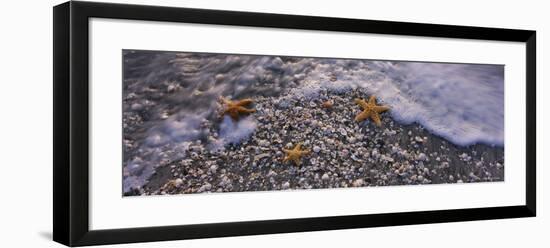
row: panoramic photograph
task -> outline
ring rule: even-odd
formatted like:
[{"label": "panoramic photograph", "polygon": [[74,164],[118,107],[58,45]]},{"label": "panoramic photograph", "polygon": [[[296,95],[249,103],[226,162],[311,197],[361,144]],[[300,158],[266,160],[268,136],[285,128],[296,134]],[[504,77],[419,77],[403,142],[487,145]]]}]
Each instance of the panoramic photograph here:
[{"label": "panoramic photograph", "polygon": [[436,184],[487,183],[504,181],[504,65],[362,59],[230,54],[166,51],[122,50],[123,70],[122,123],[123,135],[122,188],[124,196],[174,195],[180,194],[301,190]]}]

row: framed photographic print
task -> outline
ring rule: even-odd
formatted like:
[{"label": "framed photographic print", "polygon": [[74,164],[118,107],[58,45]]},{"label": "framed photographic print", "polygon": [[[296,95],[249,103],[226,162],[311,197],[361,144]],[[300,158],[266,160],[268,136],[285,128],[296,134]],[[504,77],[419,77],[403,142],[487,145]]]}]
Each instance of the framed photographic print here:
[{"label": "framed photographic print", "polygon": [[73,246],[201,238],[507,218],[530,217],[536,215],[535,180],[535,87],[536,31],[319,17],[70,1],[54,8],[54,241]]}]

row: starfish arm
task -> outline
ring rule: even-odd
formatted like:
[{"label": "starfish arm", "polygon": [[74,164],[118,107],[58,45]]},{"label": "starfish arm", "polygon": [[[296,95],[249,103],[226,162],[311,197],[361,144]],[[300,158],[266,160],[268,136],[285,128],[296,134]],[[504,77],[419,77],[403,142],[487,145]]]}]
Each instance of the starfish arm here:
[{"label": "starfish arm", "polygon": [[367,107],[367,103],[363,100],[358,98],[357,97],[354,101],[356,104],[360,106],[364,109],[368,108]]},{"label": "starfish arm", "polygon": [[388,106],[373,106],[373,110],[378,113],[381,113],[386,111],[390,109]]},{"label": "starfish arm", "polygon": [[283,163],[288,161],[289,159],[288,155],[287,157],[286,155],[283,159]]},{"label": "starfish arm", "polygon": [[371,116],[372,119],[377,126],[381,126],[381,122],[380,115],[377,113],[373,113]]},{"label": "starfish arm", "polygon": [[236,103],[237,106],[242,106],[247,105],[253,103],[253,100],[249,98],[241,100]]},{"label": "starfish arm", "polygon": [[302,150],[304,151],[300,151],[300,155],[307,155],[311,152],[308,150]]},{"label": "starfish arm", "polygon": [[366,111],[364,111],[362,112],[355,117],[355,121],[361,122],[362,121],[369,118],[371,116],[370,112]]},{"label": "starfish arm", "polygon": [[300,151],[302,143],[298,143],[293,150],[296,151]]},{"label": "starfish arm", "polygon": [[301,166],[301,159],[300,161],[299,157],[294,157],[296,158],[293,158],[294,163],[299,166],[300,164]]},{"label": "starfish arm", "polygon": [[373,95],[371,95],[368,102],[370,106],[371,105],[375,105],[376,103],[376,97]]},{"label": "starfish arm", "polygon": [[245,113],[253,113],[257,110],[253,109],[249,109],[241,106],[237,106],[236,108],[238,112]]}]

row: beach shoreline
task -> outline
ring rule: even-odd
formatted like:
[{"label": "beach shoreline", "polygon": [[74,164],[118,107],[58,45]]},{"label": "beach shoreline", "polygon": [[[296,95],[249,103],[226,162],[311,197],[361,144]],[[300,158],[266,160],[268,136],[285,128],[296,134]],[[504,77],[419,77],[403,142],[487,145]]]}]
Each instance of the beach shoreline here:
[{"label": "beach shoreline", "polygon": [[[428,131],[417,123],[406,125],[394,121],[389,113],[381,114],[381,127],[376,126],[371,120],[359,122],[353,120],[362,109],[353,101],[357,98],[368,99],[369,95],[364,90],[353,90],[341,93],[322,91],[316,99],[255,96],[252,106],[257,111],[235,122],[235,128],[242,121],[253,122],[255,126],[251,135],[234,144],[223,144],[219,152],[199,140],[189,143],[186,156],[158,165],[143,187],[126,192],[125,196],[201,193],[313,189],[405,185],[504,181],[504,147],[481,144],[458,146]],[[311,153],[302,157],[300,166],[291,161],[282,162],[285,155],[284,149],[290,149],[299,143]],[[205,123],[212,132],[219,135],[220,127],[227,117],[222,117]],[[334,104],[329,108],[322,105],[326,100]]]}]

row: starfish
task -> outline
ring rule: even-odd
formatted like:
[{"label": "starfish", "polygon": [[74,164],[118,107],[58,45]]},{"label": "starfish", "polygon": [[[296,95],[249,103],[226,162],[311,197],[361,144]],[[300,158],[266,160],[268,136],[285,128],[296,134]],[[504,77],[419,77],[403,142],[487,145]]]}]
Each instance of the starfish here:
[{"label": "starfish", "polygon": [[289,161],[290,160],[299,166],[301,163],[301,159],[300,161],[301,156],[306,155],[310,153],[310,151],[306,150],[301,150],[301,143],[299,143],[291,150],[283,149],[283,151],[287,154],[283,160],[283,162]]},{"label": "starfish", "polygon": [[391,109],[387,106],[376,105],[376,100],[374,95],[372,95],[367,103],[365,100],[361,99],[355,99],[355,103],[359,105],[360,105],[363,110],[362,112],[355,117],[355,121],[359,122],[369,118],[371,118],[377,126],[381,126],[380,112],[381,113]]},{"label": "starfish", "polygon": [[239,119],[239,115],[243,114],[247,114],[255,112],[255,109],[250,109],[243,106],[253,103],[253,100],[248,98],[246,99],[235,101],[228,100],[222,97],[221,101],[226,105],[224,110],[223,111],[222,115],[229,114],[229,115],[232,119],[237,120]]}]

